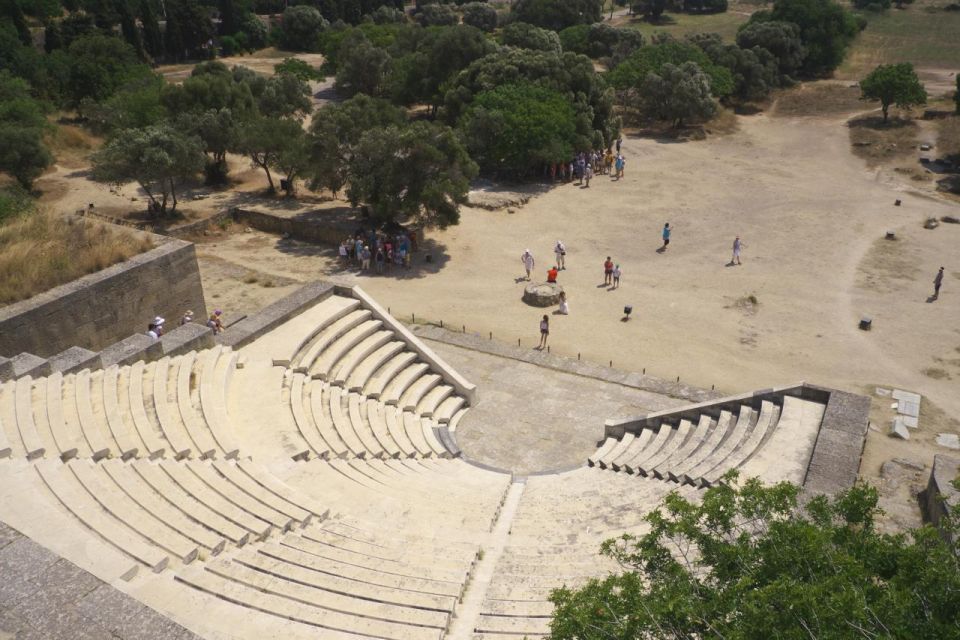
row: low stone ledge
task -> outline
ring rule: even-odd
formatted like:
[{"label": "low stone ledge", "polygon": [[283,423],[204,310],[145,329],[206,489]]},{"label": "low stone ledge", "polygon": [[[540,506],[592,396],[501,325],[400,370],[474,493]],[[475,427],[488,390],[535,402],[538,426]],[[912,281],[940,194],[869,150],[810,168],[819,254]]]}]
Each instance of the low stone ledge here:
[{"label": "low stone ledge", "polygon": [[452,457],[456,458],[461,456],[462,452],[455,439],[446,426],[435,428],[435,432],[441,442],[447,450],[451,453]]},{"label": "low stone ledge", "polygon": [[[953,481],[960,476],[960,459],[936,453],[927,486],[922,496],[922,503],[925,519],[935,526],[939,527],[942,520],[947,514],[950,509],[960,504],[960,492],[953,485]],[[951,541],[948,535],[944,532],[942,533]]]},{"label": "low stone ledge", "polygon": [[110,345],[101,352],[101,364],[105,368],[115,364],[123,366],[141,360],[148,361],[157,359],[162,356],[163,351],[160,341],[143,334],[134,334],[125,339]]},{"label": "low stone ledge", "polygon": [[168,356],[180,355],[192,351],[197,351],[209,348],[215,345],[214,335],[211,329],[203,325],[191,322],[177,327],[164,335],[160,339],[163,355]]},{"label": "low stone ledge", "polygon": [[721,393],[634,372],[630,372],[554,354],[516,346],[485,338],[475,334],[454,332],[431,325],[415,325],[409,328],[412,333],[421,338],[431,340],[552,369],[570,374],[583,376],[676,398],[697,402],[701,402],[722,397]]},{"label": "low stone ledge", "polygon": [[65,375],[86,369],[99,369],[101,366],[101,357],[100,353],[91,351],[77,346],[69,348],[50,358],[51,372],[60,372]]},{"label": "low stone ledge", "polygon": [[216,337],[214,342],[237,349],[249,343],[321,301],[333,295],[334,284],[323,281],[315,281],[304,286],[267,307],[230,327]]},{"label": "low stone ledge", "polygon": [[51,369],[49,361],[33,354],[24,352],[12,358],[11,361],[13,369],[13,379],[29,375],[33,377],[40,377],[49,375]]},{"label": "low stone ledge", "polygon": [[3,382],[13,378],[14,372],[13,363],[11,359],[0,356],[0,382]]}]

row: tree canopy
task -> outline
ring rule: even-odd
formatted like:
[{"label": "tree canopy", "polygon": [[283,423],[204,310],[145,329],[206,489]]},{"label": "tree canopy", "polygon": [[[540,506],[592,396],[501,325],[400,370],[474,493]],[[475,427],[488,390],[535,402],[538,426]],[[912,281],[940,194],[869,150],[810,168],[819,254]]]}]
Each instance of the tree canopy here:
[{"label": "tree canopy", "polygon": [[695,62],[689,61],[678,66],[667,62],[656,72],[650,72],[642,83],[640,92],[642,108],[649,115],[658,119],[672,122],[675,127],[681,126],[685,121],[698,120],[707,120],[715,114],[717,106],[715,101],[711,95],[710,80]]},{"label": "tree canopy", "polygon": [[504,85],[478,95],[459,124],[472,156],[485,171],[497,173],[504,172],[514,175],[524,175],[549,163],[569,160],[577,148],[576,113],[568,101],[558,92],[540,87],[528,82]]},{"label": "tree canopy", "polygon": [[666,638],[781,638],[789,640],[815,638],[905,638],[930,640],[956,637],[960,623],[960,551],[929,526],[894,536],[877,531],[878,497],[876,489],[861,483],[833,498],[818,496],[801,505],[799,487],[786,482],[766,487],[754,478],[739,484],[731,474],[726,483],[709,488],[697,504],[673,492],[646,520],[651,530],[640,538],[627,535],[603,543],[602,553],[620,563],[625,572],[590,582],[580,589],[557,589],[550,598],[556,604],[551,640]]},{"label": "tree canopy", "polygon": [[511,17],[515,20],[558,31],[577,24],[591,24],[601,21],[603,0],[516,0],[512,6]]},{"label": "tree canopy", "polygon": [[637,90],[646,80],[649,73],[658,73],[666,63],[678,66],[688,62],[694,62],[697,66],[709,79],[708,88],[715,97],[723,97],[729,95],[734,89],[733,77],[729,69],[713,63],[704,51],[696,45],[668,38],[658,42],[641,47],[608,74],[608,80],[614,87],[624,90]]},{"label": "tree canopy", "polygon": [[807,53],[801,40],[799,27],[795,24],[787,22],[770,20],[770,21],[748,23],[739,30],[736,40],[738,45],[745,49],[762,48],[771,53],[777,61],[779,71],[783,76],[793,77],[802,66]]},{"label": "tree canopy", "polygon": [[858,28],[856,20],[851,12],[833,0],[775,0],[772,11],[760,11],[753,13],[748,25],[760,22],[777,21],[795,24],[799,30],[801,40],[806,51],[800,70],[804,74],[810,76],[821,76],[834,70],[842,61],[848,47],[858,32]]},{"label": "tree canopy", "polygon": [[489,4],[485,2],[470,2],[463,6],[463,24],[475,27],[485,32],[492,32],[498,27],[498,15],[495,9]]},{"label": "tree canopy", "polygon": [[548,29],[544,29],[525,22],[513,22],[504,27],[500,35],[500,39],[503,45],[527,49],[550,52],[560,54],[563,50],[560,38],[556,32]]},{"label": "tree canopy", "polygon": [[351,179],[346,193],[354,206],[362,203],[368,207],[374,218],[381,220],[409,218],[444,227],[459,222],[459,206],[466,203],[470,180],[477,175],[478,167],[471,159],[456,133],[448,127],[428,122],[416,122],[406,127],[391,126],[366,132],[361,138],[351,163],[350,173]]},{"label": "tree canopy", "polygon": [[880,101],[884,123],[888,118],[888,110],[891,105],[895,105],[900,108],[907,108],[911,106],[926,104],[927,94],[911,63],[880,65],[876,68],[859,83],[863,100]]}]

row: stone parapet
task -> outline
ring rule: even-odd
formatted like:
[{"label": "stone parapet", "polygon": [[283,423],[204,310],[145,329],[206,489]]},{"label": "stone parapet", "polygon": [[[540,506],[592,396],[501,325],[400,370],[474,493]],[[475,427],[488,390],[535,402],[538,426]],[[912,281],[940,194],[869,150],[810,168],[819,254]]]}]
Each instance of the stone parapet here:
[{"label": "stone parapet", "polygon": [[162,356],[163,350],[160,341],[143,334],[134,334],[109,346],[101,352],[101,361],[104,368],[108,367],[114,364],[123,365],[131,364],[140,360],[149,361],[157,359]]},{"label": "stone parapet", "polygon": [[50,358],[51,372],[62,372],[64,375],[76,372],[85,369],[99,369],[101,365],[101,358],[100,353],[90,351],[81,347],[73,346]]},{"label": "stone parapet", "polygon": [[209,348],[215,345],[214,335],[211,329],[201,324],[191,322],[177,327],[162,336],[160,340],[163,355],[168,356],[180,355],[192,351],[197,351]]}]

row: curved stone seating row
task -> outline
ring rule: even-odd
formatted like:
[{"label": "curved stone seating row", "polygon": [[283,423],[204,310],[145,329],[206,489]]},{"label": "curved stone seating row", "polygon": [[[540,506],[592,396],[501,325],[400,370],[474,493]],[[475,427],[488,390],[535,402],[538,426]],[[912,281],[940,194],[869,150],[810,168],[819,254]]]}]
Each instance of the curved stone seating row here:
[{"label": "curved stone seating row", "polygon": [[408,466],[413,460],[365,460],[351,459],[312,460],[298,467],[292,481],[302,486],[323,486],[325,499],[335,511],[359,517],[369,522],[391,522],[399,530],[410,531],[419,537],[444,535],[469,537],[490,530],[502,505],[510,479],[507,475],[487,472],[482,477],[472,476],[472,467],[458,460],[442,460],[453,467],[468,472],[462,476],[437,473],[425,468],[418,471]]},{"label": "curved stone seating row", "polygon": [[[464,402],[463,397],[448,398],[452,389],[446,385],[437,388],[433,398],[425,398],[412,410],[405,410],[319,380],[313,380],[296,371],[290,378],[290,403],[295,424],[316,458],[363,458],[367,459],[429,457],[451,457],[451,453],[442,442],[438,433],[440,426],[435,415],[437,405],[447,404],[439,409],[446,415],[461,408]],[[418,407],[424,411],[417,413]]]},{"label": "curved stone seating row", "polygon": [[718,482],[727,471],[739,468],[744,475],[762,475],[768,471],[768,465],[759,463],[764,448],[778,450],[778,442],[788,447],[795,437],[806,445],[819,427],[824,408],[822,404],[785,395],[780,405],[763,399],[759,411],[742,404],[735,416],[731,411],[721,410],[717,418],[702,412],[697,420],[681,419],[673,425],[665,419],[657,428],[643,428],[637,433],[627,432],[620,438],[607,438],[600,447],[587,461],[591,466],[698,486],[709,486]]},{"label": "curved stone seating row", "polygon": [[232,443],[226,405],[226,393],[238,354],[220,346],[202,352],[120,367],[113,365],[101,371],[85,370],[65,376],[58,372],[37,381],[28,376],[0,385],[0,425],[7,425],[18,435],[15,450],[29,459],[42,457],[102,459],[166,458],[236,458],[240,450]]}]

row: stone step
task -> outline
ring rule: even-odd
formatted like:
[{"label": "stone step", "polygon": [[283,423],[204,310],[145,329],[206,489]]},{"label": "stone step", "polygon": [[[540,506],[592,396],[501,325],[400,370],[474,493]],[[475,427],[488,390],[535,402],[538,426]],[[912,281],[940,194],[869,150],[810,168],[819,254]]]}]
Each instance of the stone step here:
[{"label": "stone step", "polygon": [[[645,476],[651,476],[654,468],[666,460],[679,449],[680,449],[689,436],[693,428],[692,424],[689,420],[683,419],[675,429],[671,429],[672,433],[667,443],[663,446],[652,456],[636,467],[636,472]],[[665,427],[661,425],[661,430]]]},{"label": "stone step", "polygon": [[[454,418],[458,419],[462,417],[461,413],[466,403],[466,399],[460,396],[453,395],[446,398],[442,401],[435,411],[433,417],[440,425],[452,425]],[[452,432],[456,426],[449,426]]]},{"label": "stone step", "polygon": [[227,398],[230,381],[235,370],[238,354],[227,348],[216,348],[200,353],[201,365],[199,391],[201,411],[205,422],[219,450],[225,459],[236,459],[240,452],[231,434],[231,429],[227,406]]},{"label": "stone step", "polygon": [[700,446],[684,460],[675,462],[673,467],[667,473],[670,480],[680,482],[685,473],[698,465],[705,459],[714,452],[727,435],[733,423],[733,414],[727,410],[722,410],[716,424]]},{"label": "stone step", "polygon": [[244,490],[216,471],[212,464],[204,461],[191,460],[185,463],[188,469],[192,472],[206,485],[222,497],[252,516],[270,524],[283,532],[292,529],[297,523],[294,518],[279,511]]},{"label": "stone step", "polygon": [[309,395],[312,417],[329,451],[336,457],[345,457],[350,453],[350,449],[339,434],[333,422],[329,398],[325,397],[330,394],[331,389],[318,382],[314,382],[309,385]]},{"label": "stone step", "polygon": [[154,407],[162,433],[169,444],[169,452],[174,459],[188,458],[193,452],[193,445],[187,432],[178,414],[178,409],[171,405],[169,398],[170,357],[165,357],[149,365],[153,370],[152,391]]},{"label": "stone step", "polygon": [[176,369],[176,401],[180,419],[192,443],[192,449],[200,459],[214,458],[218,451],[218,447],[212,435],[193,405],[191,398],[192,393],[198,373],[196,369],[196,352],[191,352],[175,359],[171,363]]},{"label": "stone step", "polygon": [[669,479],[669,470],[687,459],[698,449],[702,446],[717,424],[708,414],[701,414],[696,426],[683,445],[654,467],[649,462],[647,467],[652,467],[648,473],[659,479]]},{"label": "stone step", "polygon": [[[390,330],[380,330],[367,337],[354,347],[342,357],[331,371],[329,378],[332,384],[344,387],[354,371],[370,356],[393,339],[394,335]],[[358,393],[360,388],[355,389]]]},{"label": "stone step", "polygon": [[116,450],[121,458],[126,459],[136,457],[139,451],[145,448],[133,428],[124,420],[119,399],[119,371],[117,365],[112,365],[103,371],[102,375],[98,376],[100,388],[93,390],[102,394],[101,399],[108,429],[117,445]]},{"label": "stone step", "polygon": [[422,417],[428,418],[433,417],[441,403],[450,397],[454,390],[448,385],[440,384],[434,387],[422,397],[413,410]]},{"label": "stone step", "polygon": [[325,387],[324,394],[328,399],[332,421],[338,435],[345,444],[352,455],[361,458],[366,457],[368,452],[356,432],[355,428],[343,406],[342,389],[338,387]]},{"label": "stone step", "polygon": [[393,340],[388,342],[363,359],[352,371],[345,385],[350,392],[361,392],[373,375],[376,370],[389,360],[403,351],[406,347],[404,342]]},{"label": "stone step", "polygon": [[370,336],[379,331],[382,326],[382,321],[370,319],[363,322],[352,328],[334,341],[326,348],[312,364],[309,369],[309,374],[312,378],[327,381],[333,370],[351,350]]},{"label": "stone step", "polygon": [[693,484],[698,482],[699,478],[705,473],[714,468],[724,460],[747,436],[757,416],[756,412],[748,406],[742,405],[738,413],[735,423],[728,430],[728,434],[710,454],[694,467],[690,468],[679,477],[680,482]]},{"label": "stone step", "polygon": [[384,406],[376,400],[372,399],[366,399],[366,416],[375,437],[377,441],[383,449],[387,457],[396,458],[402,455],[401,450],[391,435],[388,429],[384,412]]},{"label": "stone step", "polygon": [[393,406],[381,405],[389,433],[396,443],[403,456],[409,458],[417,455],[417,450],[405,432],[404,421],[402,417],[402,413],[397,407]]},{"label": "stone step", "polygon": [[422,377],[428,374],[429,366],[424,363],[416,363],[411,365],[396,375],[385,388],[379,399],[389,405],[398,405],[402,410],[403,406],[400,401],[405,392]]},{"label": "stone step", "polygon": [[53,371],[50,363],[47,359],[25,352],[11,358],[12,372],[12,379],[28,376],[40,378],[49,375]]},{"label": "stone step", "polygon": [[759,447],[767,433],[776,422],[779,416],[779,407],[768,401],[762,401],[761,410],[758,418],[748,436],[722,460],[713,468],[703,473],[699,481],[702,486],[708,486],[717,482],[724,473],[738,466],[749,458],[752,453]]},{"label": "stone step", "polygon": [[305,378],[304,374],[294,373],[291,379],[290,396],[291,409],[294,420],[299,432],[316,457],[323,458],[329,456],[331,450],[321,435],[316,423],[313,419],[312,413],[306,410],[304,403],[304,384]]},{"label": "stone step", "polygon": [[372,425],[369,420],[365,415],[366,411],[366,404],[363,400],[362,396],[354,393],[347,393],[348,412],[350,420],[355,432],[366,450],[365,458],[381,458],[386,455],[386,451],[379,443],[373,431]]},{"label": "stone step", "polygon": [[436,374],[431,373],[422,375],[412,384],[408,387],[398,401],[398,406],[407,411],[412,412],[416,412],[419,404],[426,395],[442,382],[442,377]]},{"label": "stone step", "polygon": [[379,399],[383,394],[387,385],[393,381],[403,370],[414,364],[417,358],[417,354],[410,351],[402,351],[389,359],[379,368],[375,371],[363,388],[363,394],[370,398]]},{"label": "stone step", "polygon": [[320,312],[322,319],[314,325],[298,344],[288,359],[273,359],[273,366],[296,367],[304,354],[305,350],[326,328],[357,309],[360,305],[359,301],[338,296],[331,296],[303,315],[307,318],[309,313]]},{"label": "stone step", "polygon": [[306,374],[311,368],[316,360],[332,343],[355,327],[369,320],[372,316],[370,311],[363,309],[355,309],[324,328],[313,340],[301,356],[297,356],[291,367],[296,371]]},{"label": "stone step", "polygon": [[121,376],[127,376],[127,388],[132,419],[135,429],[144,445],[144,453],[147,458],[154,459],[164,456],[168,446],[164,439],[159,425],[150,420],[147,410],[144,382],[144,362],[138,362],[121,371]]}]

